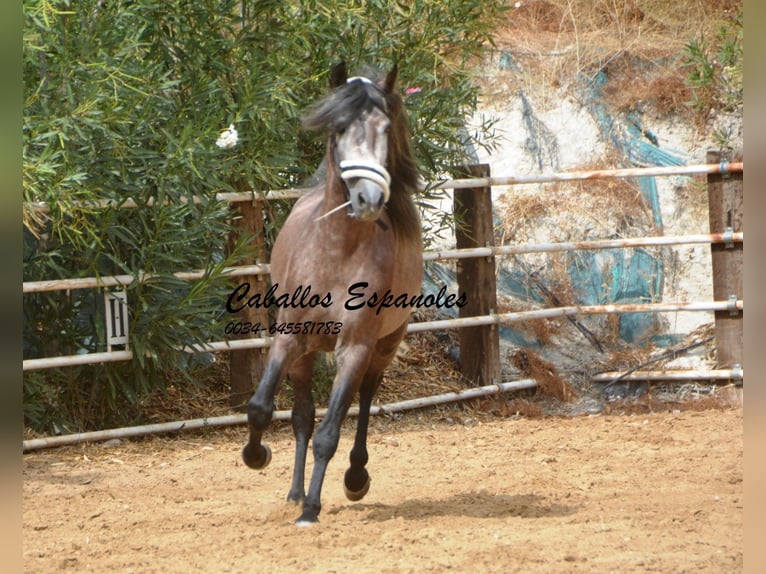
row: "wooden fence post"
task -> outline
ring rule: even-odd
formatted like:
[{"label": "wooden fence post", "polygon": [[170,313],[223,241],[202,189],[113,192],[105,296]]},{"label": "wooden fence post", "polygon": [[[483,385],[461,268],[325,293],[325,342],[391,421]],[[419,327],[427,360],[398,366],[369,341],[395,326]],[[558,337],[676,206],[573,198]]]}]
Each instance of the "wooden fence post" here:
[{"label": "wooden fence post", "polygon": [[[494,235],[491,191],[488,187],[475,189],[454,189],[454,206],[456,245],[457,249],[494,246]],[[500,384],[499,332],[497,325],[459,328],[461,374],[478,386]],[[458,259],[457,266],[458,292],[466,294],[467,304],[459,310],[459,317],[467,317],[485,315],[497,312],[495,264],[494,257]],[[490,177],[490,169],[488,164],[469,166],[469,177]]]},{"label": "wooden fence post", "polygon": [[[743,172],[737,173],[709,174],[707,178],[708,188],[710,233],[743,232]],[[743,243],[732,243],[711,244],[714,300],[743,299]],[[715,311],[716,358],[719,368],[731,368],[735,365],[742,365],[743,349],[743,311]],[[707,163],[712,164],[728,160],[718,152],[709,151],[707,155]]]},{"label": "wooden fence post", "polygon": [[[243,410],[258,384],[265,368],[267,349],[254,348],[229,352],[230,380],[230,405],[237,410]],[[253,253],[237,263],[241,265],[250,265],[266,262],[266,248],[263,215],[263,202],[258,200],[233,203],[231,208],[233,224],[233,228],[229,236],[229,250],[233,249],[240,237],[249,235],[253,236]],[[267,310],[262,307],[258,308],[246,307],[230,317],[231,321],[255,324],[260,323],[263,329],[267,329],[269,319]],[[250,286],[249,297],[258,293],[265,294],[268,288],[268,275],[253,275],[239,277],[239,283],[248,282]],[[233,338],[254,338],[258,335],[250,333],[231,336]]]}]

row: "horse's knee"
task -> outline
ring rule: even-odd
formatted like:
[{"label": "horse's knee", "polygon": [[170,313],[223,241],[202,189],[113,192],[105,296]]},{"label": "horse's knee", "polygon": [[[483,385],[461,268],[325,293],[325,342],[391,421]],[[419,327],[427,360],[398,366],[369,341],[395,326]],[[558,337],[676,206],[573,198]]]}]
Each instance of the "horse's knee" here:
[{"label": "horse's knee", "polygon": [[315,459],[320,460],[329,461],[334,455],[337,449],[339,440],[339,430],[337,431],[320,426],[315,435],[313,441],[313,451]]}]

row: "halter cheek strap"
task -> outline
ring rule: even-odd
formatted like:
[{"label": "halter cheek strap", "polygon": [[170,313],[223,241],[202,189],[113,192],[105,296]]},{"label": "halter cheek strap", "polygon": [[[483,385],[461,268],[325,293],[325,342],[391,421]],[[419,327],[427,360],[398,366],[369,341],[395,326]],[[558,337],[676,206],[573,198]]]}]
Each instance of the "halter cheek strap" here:
[{"label": "halter cheek strap", "polygon": [[386,169],[376,161],[358,160],[343,160],[339,162],[341,180],[342,179],[347,182],[351,179],[362,178],[370,180],[376,183],[383,189],[384,199],[384,203],[388,202],[390,195],[390,183],[391,179],[390,175]]}]

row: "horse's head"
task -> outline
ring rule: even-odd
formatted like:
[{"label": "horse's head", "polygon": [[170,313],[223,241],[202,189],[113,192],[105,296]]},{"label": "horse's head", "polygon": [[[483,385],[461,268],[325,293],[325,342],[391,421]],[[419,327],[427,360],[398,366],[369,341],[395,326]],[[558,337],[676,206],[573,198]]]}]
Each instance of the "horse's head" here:
[{"label": "horse's head", "polygon": [[390,195],[391,176],[389,172],[389,129],[392,124],[388,101],[393,97],[397,74],[396,66],[379,82],[362,76],[348,77],[344,64],[339,64],[332,70],[330,82],[333,92],[304,123],[310,127],[329,127],[331,156],[334,169],[348,191],[348,198],[353,216],[364,221],[377,220]]}]

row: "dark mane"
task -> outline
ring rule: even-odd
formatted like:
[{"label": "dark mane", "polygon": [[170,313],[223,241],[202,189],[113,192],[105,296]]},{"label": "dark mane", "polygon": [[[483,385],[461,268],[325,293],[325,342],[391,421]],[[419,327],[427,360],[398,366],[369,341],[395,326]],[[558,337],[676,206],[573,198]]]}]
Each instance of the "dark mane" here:
[{"label": "dark mane", "polygon": [[[310,109],[309,113],[304,117],[302,124],[305,129],[318,131],[325,130],[330,132],[330,138],[335,133],[343,130],[361,115],[377,107],[388,115],[391,124],[388,135],[388,149],[387,168],[391,176],[391,196],[387,205],[387,209],[398,237],[402,239],[422,241],[422,231],[418,213],[411,196],[417,191],[420,177],[419,171],[412,152],[410,131],[402,97],[395,91],[389,92],[377,86],[380,79],[379,74],[371,73],[368,76],[376,85],[355,81],[341,85]],[[334,172],[333,161],[324,161],[329,171]]]}]

